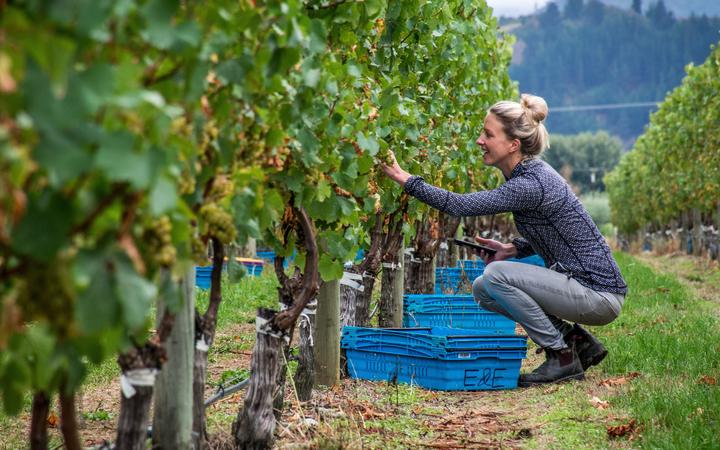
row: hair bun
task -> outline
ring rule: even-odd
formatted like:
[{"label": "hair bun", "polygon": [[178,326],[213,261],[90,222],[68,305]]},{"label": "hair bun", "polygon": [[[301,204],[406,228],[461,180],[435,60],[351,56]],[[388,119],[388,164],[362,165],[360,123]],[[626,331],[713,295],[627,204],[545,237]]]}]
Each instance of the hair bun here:
[{"label": "hair bun", "polygon": [[546,101],[541,97],[528,94],[521,94],[521,105],[530,119],[537,124],[541,123],[548,116],[548,107]]}]

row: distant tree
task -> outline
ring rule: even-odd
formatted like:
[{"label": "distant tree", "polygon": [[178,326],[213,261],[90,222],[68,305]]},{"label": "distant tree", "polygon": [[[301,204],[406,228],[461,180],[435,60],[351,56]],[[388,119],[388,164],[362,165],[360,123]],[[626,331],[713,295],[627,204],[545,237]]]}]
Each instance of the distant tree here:
[{"label": "distant tree", "polygon": [[540,14],[539,18],[540,24],[543,28],[552,28],[558,25],[561,21],[561,17],[559,9],[555,2],[549,2],[546,7],[544,11]]},{"label": "distant tree", "polygon": [[[519,82],[520,91],[541,93],[551,108],[560,106],[639,102],[647,102],[661,99],[681,81],[685,74],[684,67],[690,62],[700,64],[707,56],[711,44],[717,44],[720,17],[695,16],[675,18],[674,25],[664,29],[653,25],[650,19],[627,8],[623,10],[606,8],[602,22],[588,19],[590,0],[584,0],[581,24],[572,20],[562,20],[545,29],[539,19],[545,10],[521,20],[523,25],[513,30],[522,49],[510,68],[510,76]],[[570,135],[586,131],[606,130],[622,139],[625,146],[631,145],[648,121],[648,115],[656,108],[650,106],[643,108],[609,109],[550,114],[547,125],[555,133]],[[643,14],[650,3],[657,0],[642,1]],[[630,0],[622,0],[630,7]]]},{"label": "distant tree", "polygon": [[623,151],[622,144],[618,138],[610,135],[606,132],[601,131],[596,133],[583,133],[576,135],[552,135],[550,141],[550,148],[545,152],[543,157],[553,168],[564,176],[568,182],[578,188],[581,192],[600,191],[604,190],[603,176],[613,168],[618,163]]},{"label": "distant tree", "polygon": [[582,16],[583,8],[583,0],[568,0],[565,6],[563,13],[565,18],[573,20],[574,19],[578,19]]},{"label": "distant tree", "polygon": [[663,0],[658,0],[657,2],[649,6],[646,12],[646,16],[658,29],[665,29],[673,25],[675,21],[672,11],[668,10]]},{"label": "distant tree", "polygon": [[638,14],[642,14],[642,0],[633,0],[632,5],[632,10],[636,12]]},{"label": "distant tree", "polygon": [[584,9],[584,16],[586,20],[590,23],[594,25],[599,25],[603,20],[605,13],[605,6],[600,1],[596,0],[590,0],[587,4]]}]

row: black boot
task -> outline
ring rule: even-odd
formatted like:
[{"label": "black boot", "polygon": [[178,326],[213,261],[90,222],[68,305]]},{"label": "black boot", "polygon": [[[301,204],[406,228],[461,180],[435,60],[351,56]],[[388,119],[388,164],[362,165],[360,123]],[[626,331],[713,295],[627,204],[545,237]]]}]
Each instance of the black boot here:
[{"label": "black boot", "polygon": [[584,373],[579,358],[573,347],[570,347],[559,350],[548,348],[544,349],[546,353],[546,361],[529,374],[520,374],[518,382],[518,386],[523,387],[560,382],[571,380],[584,380]]},{"label": "black boot", "polygon": [[578,324],[574,324],[573,329],[564,336],[565,342],[571,347],[574,345],[584,371],[590,367],[598,364],[607,356],[608,351],[600,341]]}]

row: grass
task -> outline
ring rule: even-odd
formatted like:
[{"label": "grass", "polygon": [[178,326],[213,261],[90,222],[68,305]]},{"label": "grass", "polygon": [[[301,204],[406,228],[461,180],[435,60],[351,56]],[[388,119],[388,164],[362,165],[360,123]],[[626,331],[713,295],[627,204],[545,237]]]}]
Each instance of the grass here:
[{"label": "grass", "polygon": [[635,383],[613,401],[630,412],[642,425],[642,446],[646,448],[717,448],[720,431],[720,389],[711,382],[720,378],[720,327],[717,321],[717,305],[693,298],[675,277],[655,274],[649,267],[626,255],[619,254],[618,259],[631,290],[620,317],[606,328],[606,340],[613,353],[604,366],[604,370],[612,375],[636,371],[641,374],[642,382]]},{"label": "grass", "polygon": [[[217,325],[218,329],[224,328],[233,323],[254,323],[257,307],[277,308],[278,302],[277,288],[279,284],[273,270],[268,267],[261,275],[256,277],[246,276],[236,283],[230,283],[225,276],[223,280],[223,299],[219,309]],[[203,313],[207,308],[209,297],[209,290],[197,290],[196,307]]]},{"label": "grass", "polygon": [[[431,392],[411,386],[355,381],[344,383],[345,397],[336,397],[336,388],[317,391],[317,402],[345,415],[324,417],[308,444],[321,448],[406,448],[414,444],[437,442],[463,435],[463,428],[443,424],[446,419],[468,412],[469,416],[460,418],[472,429],[475,412],[488,411],[496,415],[492,422],[495,429],[477,436],[479,440],[490,439],[489,445],[542,449],[591,448],[720,448],[720,386],[712,383],[720,380],[720,327],[717,320],[720,309],[717,303],[696,298],[692,292],[720,280],[717,271],[696,272],[687,261],[680,262],[682,271],[676,276],[658,274],[637,259],[625,254],[617,254],[617,259],[630,288],[621,316],[610,325],[590,329],[610,348],[610,355],[601,365],[589,371],[586,382],[520,390],[468,393]],[[243,279],[236,285],[225,284],[218,322],[219,335],[211,351],[212,360],[222,361],[229,370],[222,371],[208,381],[214,384],[247,374],[247,368],[237,363],[237,354],[251,351],[254,342],[253,327],[241,326],[248,334],[238,333],[238,324],[253,323],[257,307],[275,307],[277,302],[277,280],[269,271],[260,277]],[[22,448],[26,446],[25,421],[0,415],[0,448]],[[238,403],[244,394],[240,393],[237,400],[220,403],[209,412],[208,424],[212,430],[228,430],[237,413]],[[118,374],[114,357],[90,370],[85,390],[102,389]],[[624,437],[608,439],[607,426],[627,424],[632,418],[638,422],[639,430]],[[637,371],[640,376],[625,384],[611,388],[598,387],[601,380],[625,375]],[[117,418],[118,412],[104,406],[86,417],[90,422],[104,420],[105,414]],[[588,400],[596,395],[610,403],[607,409],[597,409]],[[207,304],[207,292],[198,291],[198,308],[203,311]],[[284,445],[298,445],[297,437],[278,442]],[[360,417],[367,407],[379,414]],[[306,414],[313,409],[306,405]]]}]

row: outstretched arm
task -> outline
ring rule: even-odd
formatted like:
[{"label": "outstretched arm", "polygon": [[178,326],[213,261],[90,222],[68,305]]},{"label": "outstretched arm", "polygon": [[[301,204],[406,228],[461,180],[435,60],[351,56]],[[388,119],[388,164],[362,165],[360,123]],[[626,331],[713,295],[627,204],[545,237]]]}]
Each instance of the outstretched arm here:
[{"label": "outstretched arm", "polygon": [[395,181],[399,184],[404,187],[407,181],[411,175],[400,167],[395,157],[394,153],[391,151],[389,152],[392,164],[388,165],[383,163],[381,167],[386,175],[390,178]]},{"label": "outstretched arm", "polygon": [[512,178],[496,189],[475,192],[464,194],[459,194],[428,184],[420,176],[412,176],[398,165],[391,151],[392,165],[381,164],[383,171],[391,178],[403,186],[406,192],[419,200],[440,211],[452,216],[461,216],[465,217],[487,215],[536,209],[540,207],[544,196],[542,187],[537,177],[531,176]]}]

